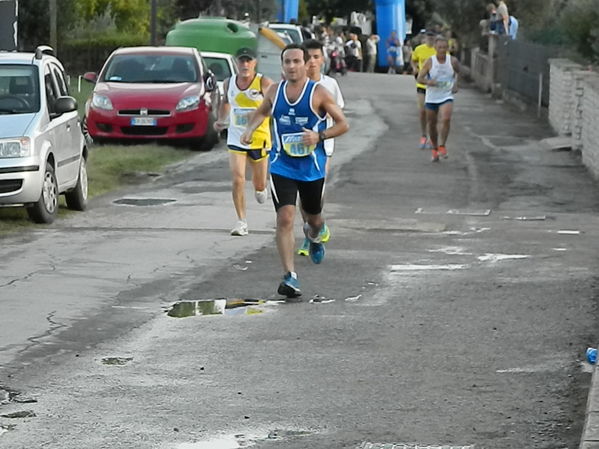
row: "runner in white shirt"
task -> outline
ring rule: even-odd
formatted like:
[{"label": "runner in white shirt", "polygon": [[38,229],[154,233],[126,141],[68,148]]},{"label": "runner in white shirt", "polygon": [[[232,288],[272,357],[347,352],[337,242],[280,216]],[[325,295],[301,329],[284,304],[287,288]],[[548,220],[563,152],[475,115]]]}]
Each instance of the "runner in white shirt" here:
[{"label": "runner in white shirt", "polygon": [[448,39],[442,36],[438,36],[435,41],[436,54],[427,59],[418,75],[417,82],[421,83],[426,85],[425,106],[429,128],[429,132],[432,148],[432,162],[439,162],[439,157],[448,158],[446,146],[447,139],[449,134],[451,118],[453,107],[454,94],[458,92],[458,76],[460,72],[460,66],[459,61],[448,53]]},{"label": "runner in white shirt", "polygon": [[[323,85],[330,93],[338,106],[343,110],[345,103],[339,85],[335,79],[322,73],[322,67],[324,63],[324,52],[322,43],[316,40],[312,39],[303,42],[302,46],[309,52],[309,60],[307,63],[307,74],[310,79]],[[333,155],[335,143],[333,139],[328,139],[324,141],[324,148],[327,155],[326,171],[329,171],[331,156]],[[310,242],[306,237],[302,246],[296,251],[300,255],[309,256],[309,246]],[[326,222],[321,231],[321,242],[326,243],[330,238],[330,231]],[[327,128],[332,126],[334,122],[330,116],[327,116]],[[303,209],[299,208],[302,212],[302,216],[305,220]]]}]

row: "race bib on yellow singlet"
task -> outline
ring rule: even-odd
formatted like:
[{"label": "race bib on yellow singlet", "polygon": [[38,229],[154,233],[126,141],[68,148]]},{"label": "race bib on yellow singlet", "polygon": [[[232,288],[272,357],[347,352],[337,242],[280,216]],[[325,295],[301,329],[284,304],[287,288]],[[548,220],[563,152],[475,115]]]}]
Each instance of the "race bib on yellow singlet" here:
[{"label": "race bib on yellow singlet", "polygon": [[244,128],[248,125],[249,121],[249,117],[254,110],[250,108],[235,108],[233,112],[233,125],[236,127],[240,127]]},{"label": "race bib on yellow singlet", "polygon": [[316,145],[307,145],[302,142],[303,133],[293,133],[291,134],[283,134],[281,137],[282,142],[284,151],[291,157],[304,157],[310,155],[316,149]]}]

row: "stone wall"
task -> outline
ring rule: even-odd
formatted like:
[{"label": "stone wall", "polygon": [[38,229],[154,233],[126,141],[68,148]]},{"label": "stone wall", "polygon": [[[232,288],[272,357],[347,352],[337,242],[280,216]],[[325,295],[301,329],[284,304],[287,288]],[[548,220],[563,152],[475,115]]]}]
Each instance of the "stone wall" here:
[{"label": "stone wall", "polygon": [[589,73],[583,80],[581,84],[584,91],[582,97],[581,146],[582,158],[583,162],[591,171],[596,178],[599,178],[599,75],[594,73],[591,77]]},{"label": "stone wall", "polygon": [[582,66],[565,59],[551,59],[550,64],[550,86],[549,121],[552,127],[557,134],[570,137],[572,149],[581,151],[583,162],[589,169],[595,177],[599,179],[599,117],[599,74],[588,70],[583,70]]},{"label": "stone wall", "polygon": [[548,115],[550,124],[556,133],[560,135],[572,135],[572,124],[576,101],[575,96],[576,89],[574,83],[574,79],[573,72],[582,70],[582,66],[574,63],[566,59],[550,59],[550,94],[549,111]]}]

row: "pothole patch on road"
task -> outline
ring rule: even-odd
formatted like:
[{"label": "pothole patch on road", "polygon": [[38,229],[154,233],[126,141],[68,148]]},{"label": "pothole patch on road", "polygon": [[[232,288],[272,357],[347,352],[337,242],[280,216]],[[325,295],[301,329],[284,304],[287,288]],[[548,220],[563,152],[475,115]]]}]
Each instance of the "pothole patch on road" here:
[{"label": "pothole patch on road", "polygon": [[124,366],[128,364],[132,361],[133,361],[133,357],[116,357],[113,356],[109,357],[103,357],[100,362],[104,365],[113,366]]},{"label": "pothole patch on road", "polygon": [[162,198],[121,198],[112,202],[117,205],[132,206],[145,207],[152,206],[157,206],[161,205],[170,204],[178,201],[174,199]]},{"label": "pothole patch on road", "polygon": [[166,311],[167,316],[175,318],[183,318],[197,316],[204,316],[219,315],[223,316],[244,315],[252,315],[264,313],[266,306],[278,304],[278,301],[269,301],[262,299],[254,299],[248,298],[244,299],[238,298],[222,298],[220,299],[210,299],[187,301],[179,301],[170,306]]},{"label": "pothole patch on road", "polygon": [[22,410],[24,411],[19,411],[0,415],[1,418],[16,419],[25,418],[36,417],[36,415],[34,411],[30,410]]},{"label": "pothole patch on road", "polygon": [[423,444],[387,443],[376,443],[364,442],[356,449],[475,449],[475,445],[431,445]]}]

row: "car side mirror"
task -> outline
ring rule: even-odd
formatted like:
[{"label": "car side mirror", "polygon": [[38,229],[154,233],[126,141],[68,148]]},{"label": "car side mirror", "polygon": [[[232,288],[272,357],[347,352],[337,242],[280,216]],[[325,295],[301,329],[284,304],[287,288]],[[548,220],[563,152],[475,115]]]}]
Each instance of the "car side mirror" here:
[{"label": "car side mirror", "polygon": [[95,84],[97,81],[98,76],[97,73],[93,72],[87,72],[83,75],[83,79],[87,81]]},{"label": "car side mirror", "polygon": [[205,87],[208,92],[212,92],[216,89],[217,85],[215,75],[210,71],[209,70],[205,78]]},{"label": "car side mirror", "polygon": [[77,111],[78,105],[77,107],[77,102],[74,97],[66,96],[62,96],[55,100],[54,106],[54,110],[57,115],[60,115],[69,112]]}]

